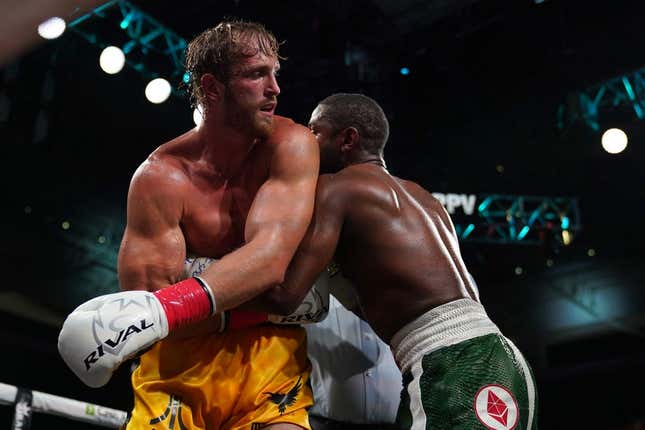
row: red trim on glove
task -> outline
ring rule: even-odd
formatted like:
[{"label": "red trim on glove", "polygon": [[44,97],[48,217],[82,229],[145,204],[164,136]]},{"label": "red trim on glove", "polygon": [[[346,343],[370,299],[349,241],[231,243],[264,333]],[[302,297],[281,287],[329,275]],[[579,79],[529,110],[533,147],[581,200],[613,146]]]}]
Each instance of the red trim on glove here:
[{"label": "red trim on glove", "polygon": [[153,293],[161,303],[167,318],[169,332],[178,327],[191,323],[203,320],[210,316],[212,307],[211,300],[200,283],[194,278],[190,278],[169,286]]},{"label": "red trim on glove", "polygon": [[235,310],[228,311],[228,318],[227,329],[233,329],[231,330],[247,328],[260,325],[268,321],[268,314],[259,312]]}]

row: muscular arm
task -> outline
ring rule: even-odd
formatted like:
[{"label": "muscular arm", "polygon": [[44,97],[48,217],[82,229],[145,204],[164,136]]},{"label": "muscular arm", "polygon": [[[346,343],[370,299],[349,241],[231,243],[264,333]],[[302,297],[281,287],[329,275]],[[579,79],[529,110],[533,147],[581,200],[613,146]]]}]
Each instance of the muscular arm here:
[{"label": "muscular arm", "polygon": [[245,226],[245,244],[209,267],[202,275],[213,291],[217,309],[221,311],[233,308],[253,298],[266,290],[283,282],[287,267],[307,229],[313,210],[319,158],[317,143],[308,129],[294,124],[286,131],[275,137],[279,142],[275,147],[270,169],[269,179],[261,186],[252,204]]},{"label": "muscular arm", "polygon": [[344,216],[344,207],[347,193],[330,175],[324,175],[319,178],[316,197],[314,214],[305,236],[289,266],[283,283],[259,296],[253,303],[254,308],[282,314],[290,314],[300,304],[318,276],[332,260],[341,233]]},{"label": "muscular arm", "polygon": [[127,222],[118,257],[118,275],[121,290],[141,290],[154,291],[181,279],[186,249],[185,239],[180,227],[182,208],[182,177],[167,166],[162,165],[160,161],[146,161],[133,176],[128,194],[127,213]]},{"label": "muscular arm", "polygon": [[[127,222],[118,257],[118,275],[121,290],[140,290],[155,291],[174,283],[184,278],[184,263],[186,255],[186,247],[185,238],[180,226],[185,185],[182,173],[158,161],[147,161],[137,170],[130,184],[127,207]],[[176,339],[214,332],[219,329],[220,317],[214,317],[176,330],[168,336]]]}]

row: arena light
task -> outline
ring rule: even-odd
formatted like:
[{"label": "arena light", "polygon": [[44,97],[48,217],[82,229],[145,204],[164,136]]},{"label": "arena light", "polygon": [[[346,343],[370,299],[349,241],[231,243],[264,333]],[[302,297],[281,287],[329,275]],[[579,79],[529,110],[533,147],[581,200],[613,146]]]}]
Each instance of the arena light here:
[{"label": "arena light", "polygon": [[571,245],[572,239],[571,235],[568,230],[562,230],[562,241],[565,246]]},{"label": "arena light", "polygon": [[194,109],[193,114],[193,120],[195,124],[195,125],[199,127],[203,121],[203,116],[201,110],[201,106],[198,106]]},{"label": "arena light", "polygon": [[471,223],[471,224],[468,225],[462,234],[461,238],[464,239],[468,237],[473,231],[475,229],[475,225]]},{"label": "arena light", "polygon": [[133,11],[129,12],[120,23],[120,28],[124,30],[128,28],[134,16],[135,12]]},{"label": "arena light", "polygon": [[109,74],[115,74],[121,71],[125,63],[125,56],[122,50],[115,46],[108,46],[102,51],[100,55],[99,62],[101,69],[105,72]]},{"label": "arena light", "polygon": [[529,232],[530,231],[530,227],[528,226],[524,226],[519,233],[517,237],[517,240],[522,240]]},{"label": "arena light", "polygon": [[166,79],[162,78],[157,78],[150,81],[147,85],[145,89],[145,93],[146,97],[151,103],[158,104],[162,103],[167,100],[171,93],[171,87],[169,83]]},{"label": "arena light", "polygon": [[620,129],[616,128],[612,128],[605,131],[602,136],[601,141],[602,146],[605,151],[611,154],[617,154],[622,152],[626,148],[628,141],[627,135]]},{"label": "arena light", "polygon": [[45,39],[55,39],[62,35],[66,28],[66,24],[65,20],[59,17],[52,17],[41,23],[38,27],[38,34]]}]

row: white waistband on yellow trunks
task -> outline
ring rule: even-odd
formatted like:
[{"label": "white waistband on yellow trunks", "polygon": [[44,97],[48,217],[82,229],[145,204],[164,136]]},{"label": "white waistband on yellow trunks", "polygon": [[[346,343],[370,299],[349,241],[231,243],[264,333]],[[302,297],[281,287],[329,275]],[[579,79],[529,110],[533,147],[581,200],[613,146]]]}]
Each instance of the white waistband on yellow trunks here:
[{"label": "white waistband on yellow trunks", "polygon": [[440,348],[456,344],[469,339],[493,333],[500,333],[499,329],[489,318],[481,304],[471,299],[464,298],[456,300],[439,306],[430,310],[406,325],[395,334],[390,342],[396,361],[402,372],[408,371],[412,365],[426,355]]}]

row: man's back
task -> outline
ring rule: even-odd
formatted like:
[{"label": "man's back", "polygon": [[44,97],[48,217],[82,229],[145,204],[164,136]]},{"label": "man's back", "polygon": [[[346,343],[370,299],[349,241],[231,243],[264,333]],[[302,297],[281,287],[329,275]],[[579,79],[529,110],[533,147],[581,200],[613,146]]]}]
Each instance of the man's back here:
[{"label": "man's back", "polygon": [[401,327],[429,309],[459,298],[469,297],[476,300],[473,286],[460,254],[457,238],[451,221],[446,211],[432,195],[415,183],[391,176],[383,167],[372,164],[360,164],[347,167],[337,174],[322,182],[321,186],[328,186],[338,195],[345,214],[341,235],[335,257],[345,276],[356,286],[363,314],[383,339],[387,341]]},{"label": "man's back", "polygon": [[[335,175],[321,177],[318,184],[314,217],[291,265],[281,291],[290,296],[288,305],[300,297],[309,280],[318,273],[335,257],[344,275],[355,285],[360,308],[366,320],[383,339],[388,342],[403,376],[404,389],[396,421],[398,428],[411,429],[431,427],[435,429],[516,428],[536,429],[535,411],[536,391],[530,368],[517,348],[504,337],[485,312],[459,252],[458,240],[448,214],[429,193],[416,184],[393,177],[386,171],[383,153],[389,134],[389,124],[383,110],[376,101],[362,94],[339,93],[329,96],[317,104],[308,123],[319,144],[322,169]],[[337,288],[344,293],[352,288]]]}]

